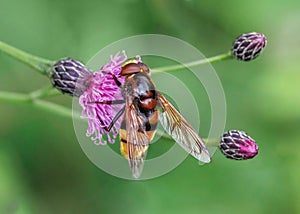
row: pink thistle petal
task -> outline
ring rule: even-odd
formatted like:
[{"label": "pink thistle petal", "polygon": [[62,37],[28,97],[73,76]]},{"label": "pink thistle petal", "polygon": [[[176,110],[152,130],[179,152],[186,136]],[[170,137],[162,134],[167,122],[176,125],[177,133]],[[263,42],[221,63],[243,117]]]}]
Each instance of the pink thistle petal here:
[{"label": "pink thistle petal", "polygon": [[[115,75],[122,84],[126,80],[119,75],[122,69],[122,65],[127,59],[125,52],[126,51],[122,51],[122,55],[119,51],[115,56],[111,56],[111,61],[107,64],[102,67],[99,71],[95,72],[90,80],[89,88],[79,97],[79,102],[83,109],[82,112],[82,118],[88,118],[88,128],[86,134],[97,145],[104,145],[108,142],[113,144],[120,128],[122,117],[118,120],[110,131],[110,133],[107,132],[106,129],[110,124],[115,116],[122,108],[124,104],[115,105],[101,104],[94,103],[97,102],[119,100],[123,100],[122,90],[116,83],[111,74]],[[107,135],[107,139],[103,139],[103,135]]]}]

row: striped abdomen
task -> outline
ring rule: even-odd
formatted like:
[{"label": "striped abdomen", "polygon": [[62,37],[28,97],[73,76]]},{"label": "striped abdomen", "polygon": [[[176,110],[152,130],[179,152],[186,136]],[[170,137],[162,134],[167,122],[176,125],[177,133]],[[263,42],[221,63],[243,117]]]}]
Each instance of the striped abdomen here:
[{"label": "striped abdomen", "polygon": [[[151,142],[155,134],[158,121],[159,113],[157,109],[155,110],[154,110],[150,116],[145,118],[144,123],[142,129],[145,130],[146,133],[148,138],[149,143]],[[121,153],[124,157],[128,158],[127,143],[126,124],[126,119],[125,116],[121,124],[120,133],[120,149]],[[143,150],[141,154],[137,154],[137,156],[141,156],[145,154],[146,152],[149,146],[150,145],[145,145]],[[144,133],[142,132],[137,132],[137,135]],[[141,142],[137,142],[141,145],[145,144],[142,142]]]}]

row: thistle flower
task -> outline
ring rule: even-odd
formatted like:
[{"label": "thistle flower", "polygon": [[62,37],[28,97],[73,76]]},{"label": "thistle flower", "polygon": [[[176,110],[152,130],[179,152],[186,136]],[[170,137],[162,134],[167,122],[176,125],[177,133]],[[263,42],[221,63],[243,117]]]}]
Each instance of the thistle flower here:
[{"label": "thistle flower", "polygon": [[250,159],[257,155],[258,153],[258,147],[254,140],[243,131],[235,130],[232,130],[225,132],[222,137],[221,140],[219,147],[222,153],[228,158],[237,160],[241,160]]},{"label": "thistle flower", "polygon": [[85,67],[82,63],[78,61],[73,59],[68,58],[66,59],[60,60],[55,64],[52,67],[51,77],[52,83],[55,88],[59,90],[63,93],[66,93],[72,96],[79,96],[86,90],[88,83],[87,79],[88,80],[92,75],[92,71]]},{"label": "thistle flower", "polygon": [[[106,128],[109,126],[116,114],[120,111],[123,106],[122,104],[114,105],[95,103],[97,102],[101,102],[119,100],[123,100],[121,88],[117,85],[111,74],[115,75],[122,84],[125,80],[119,76],[122,69],[122,64],[128,59],[124,50],[121,55],[118,52],[115,56],[111,56],[111,61],[100,69],[99,71],[95,72],[92,78],[90,78],[89,86],[79,98],[79,102],[83,109],[82,112],[82,118],[88,118],[88,129],[86,135],[90,137],[96,145],[103,145],[108,143],[113,143],[118,133],[120,126],[120,119],[116,122],[114,126],[110,131],[111,134],[108,133]],[[107,139],[103,139],[103,135],[107,135]]]},{"label": "thistle flower", "polygon": [[243,34],[236,39],[233,44],[231,52],[234,57],[239,60],[248,61],[252,60],[259,56],[263,49],[266,45],[267,41],[265,36],[261,33],[251,32],[252,33]]}]

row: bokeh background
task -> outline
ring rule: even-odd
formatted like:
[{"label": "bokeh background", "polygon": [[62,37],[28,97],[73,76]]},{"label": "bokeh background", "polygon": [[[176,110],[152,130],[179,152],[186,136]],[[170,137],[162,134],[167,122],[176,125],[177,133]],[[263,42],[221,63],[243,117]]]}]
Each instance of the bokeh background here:
[{"label": "bokeh background", "polygon": [[[200,166],[194,158],[188,157],[181,165],[171,172],[161,177],[145,181],[130,181],[117,178],[105,173],[92,164],[82,151],[74,133],[72,119],[44,111],[29,104],[13,104],[0,101],[0,213],[131,213],[300,213],[300,204],[299,141],[300,109],[299,92],[300,2],[295,0],[279,1],[261,0],[245,1],[230,0],[226,1],[195,1],[149,0],[145,1],[131,0],[89,1],[75,0],[0,0],[0,40],[31,53],[53,60],[68,56],[86,62],[98,51],[105,46],[120,39],[138,34],[153,33],[170,35],[186,41],[196,47],[208,57],[228,51],[233,41],[238,34],[255,31],[264,33],[268,39],[268,46],[259,58],[248,63],[231,60],[216,63],[214,66],[223,85],[227,103],[227,118],[226,129],[245,129],[257,142],[260,148],[259,155],[252,160],[239,162],[226,159],[219,151],[214,155],[212,164]],[[32,69],[0,52],[0,90],[27,93],[50,84],[49,80]],[[72,99],[67,96],[57,96],[48,100],[71,108]],[[203,130],[209,129],[209,125],[203,125]],[[200,96],[197,104],[202,105]],[[205,121],[207,116],[201,116]]]}]

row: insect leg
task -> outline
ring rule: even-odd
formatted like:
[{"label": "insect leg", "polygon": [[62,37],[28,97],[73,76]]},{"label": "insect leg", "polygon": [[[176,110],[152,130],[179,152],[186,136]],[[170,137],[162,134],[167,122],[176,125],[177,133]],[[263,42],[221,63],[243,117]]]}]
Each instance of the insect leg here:
[{"label": "insect leg", "polygon": [[104,129],[108,132],[109,132],[116,122],[123,114],[125,110],[125,105],[115,116],[109,126]]},{"label": "insect leg", "polygon": [[121,87],[122,83],[117,79],[116,75],[110,72],[105,72],[105,71],[102,73],[109,74],[113,77],[113,78],[115,82],[118,87]]},{"label": "insect leg", "polygon": [[123,100],[113,100],[111,101],[92,101],[87,103],[90,104],[105,104],[109,105],[122,104],[126,102]]}]

